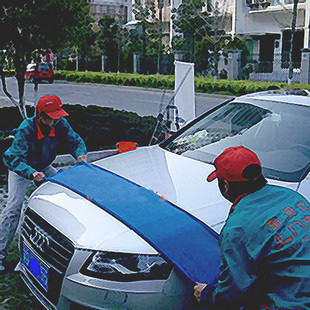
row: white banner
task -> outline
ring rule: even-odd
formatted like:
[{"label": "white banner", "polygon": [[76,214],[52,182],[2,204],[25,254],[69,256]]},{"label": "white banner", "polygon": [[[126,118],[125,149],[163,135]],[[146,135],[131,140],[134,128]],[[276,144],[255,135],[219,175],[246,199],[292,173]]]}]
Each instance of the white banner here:
[{"label": "white banner", "polygon": [[177,61],[175,61],[175,99],[174,103],[178,110],[178,116],[186,122],[188,122],[195,118],[195,104],[194,81],[194,63],[188,63]]}]

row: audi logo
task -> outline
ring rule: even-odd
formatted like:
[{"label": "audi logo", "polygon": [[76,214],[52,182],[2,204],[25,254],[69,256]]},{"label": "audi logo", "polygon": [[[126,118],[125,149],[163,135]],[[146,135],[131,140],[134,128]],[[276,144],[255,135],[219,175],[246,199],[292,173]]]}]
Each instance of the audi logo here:
[{"label": "audi logo", "polygon": [[47,235],[37,227],[36,226],[30,235],[30,239],[33,244],[39,249],[43,252],[45,252],[49,246],[50,242],[50,241]]}]

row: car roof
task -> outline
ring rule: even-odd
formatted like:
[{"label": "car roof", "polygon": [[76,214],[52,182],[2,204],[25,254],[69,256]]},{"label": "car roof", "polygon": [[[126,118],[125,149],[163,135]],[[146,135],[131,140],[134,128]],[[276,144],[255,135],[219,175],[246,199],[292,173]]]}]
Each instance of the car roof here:
[{"label": "car roof", "polygon": [[292,104],[296,104],[301,105],[310,106],[310,91],[308,90],[269,90],[271,91],[266,91],[249,94],[245,95],[235,98],[235,100],[249,102],[249,100],[254,103],[256,100],[273,101],[287,103]]}]

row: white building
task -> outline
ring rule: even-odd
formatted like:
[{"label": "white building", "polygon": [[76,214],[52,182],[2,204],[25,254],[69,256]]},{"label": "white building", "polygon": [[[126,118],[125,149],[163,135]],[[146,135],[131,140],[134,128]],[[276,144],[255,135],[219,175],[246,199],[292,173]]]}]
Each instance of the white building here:
[{"label": "white building", "polygon": [[[262,6],[262,4],[258,4],[256,0],[251,0],[248,5],[245,1],[236,1],[234,16],[233,20],[235,21],[232,28],[232,33],[242,35],[251,36],[255,43],[253,52],[258,54],[261,60],[272,61],[276,57],[281,56],[282,67],[286,67],[290,48],[290,42],[293,11],[293,0],[273,0],[263,2],[269,3],[269,7]],[[301,49],[310,47],[309,42],[310,3],[310,0],[299,0],[297,15],[295,39],[293,46],[294,46],[293,61],[296,62],[296,67],[301,61]]]},{"label": "white building", "polygon": [[[289,64],[290,43],[292,24],[294,0],[210,0],[211,6],[215,9],[217,14],[231,16],[231,23],[226,31],[234,35],[244,36],[253,40],[253,48],[252,52],[255,58],[261,65],[259,74],[255,74],[250,77],[254,78],[271,80],[271,72],[281,80],[281,75],[286,77]],[[299,74],[298,68],[301,68],[302,56],[302,52],[310,48],[309,34],[310,12],[310,0],[299,0],[297,14],[296,28],[293,46],[293,62],[295,70],[295,74]]]}]

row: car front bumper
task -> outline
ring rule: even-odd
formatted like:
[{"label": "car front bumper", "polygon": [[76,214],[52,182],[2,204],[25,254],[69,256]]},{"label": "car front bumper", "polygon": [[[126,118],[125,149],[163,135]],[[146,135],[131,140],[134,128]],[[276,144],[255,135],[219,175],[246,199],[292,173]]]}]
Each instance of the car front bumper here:
[{"label": "car front bumper", "polygon": [[86,309],[187,309],[195,309],[197,305],[192,295],[192,287],[184,285],[186,281],[181,274],[173,270],[168,280],[141,281],[129,282],[117,282],[94,278],[82,274],[78,271],[90,255],[90,251],[76,250],[75,251],[62,282],[60,292],[56,302],[52,302],[44,293],[39,284],[32,276],[27,268],[20,262],[16,268],[16,271],[20,271],[22,279],[34,295],[42,304],[47,309],[53,310],[57,309],[61,310]]}]

